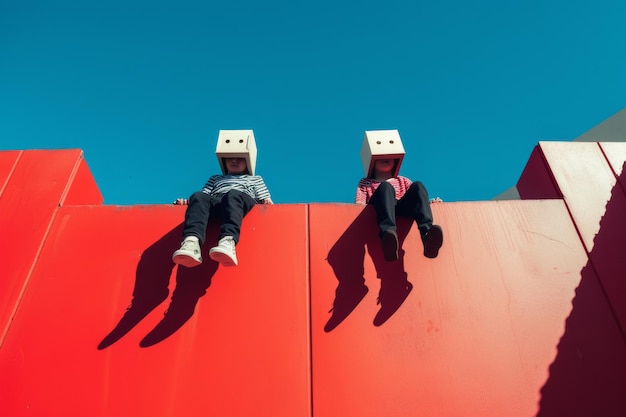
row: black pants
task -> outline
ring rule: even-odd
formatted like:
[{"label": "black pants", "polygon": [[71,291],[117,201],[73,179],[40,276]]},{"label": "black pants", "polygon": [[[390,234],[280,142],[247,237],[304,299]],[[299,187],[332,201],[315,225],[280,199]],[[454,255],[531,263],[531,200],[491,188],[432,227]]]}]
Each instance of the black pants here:
[{"label": "black pants", "polygon": [[220,228],[220,238],[227,236],[232,236],[236,244],[239,241],[240,229],[243,218],[252,208],[256,203],[255,199],[244,193],[236,190],[232,190],[224,194],[216,196],[211,196],[200,191],[194,193],[189,199],[188,207],[186,211],[183,233],[183,238],[190,236],[197,236],[202,246],[206,238],[206,230],[210,217],[220,216],[222,221]]},{"label": "black pants", "polygon": [[413,182],[405,194],[400,200],[396,200],[394,187],[388,182],[382,182],[373,194],[368,203],[374,205],[381,234],[387,231],[396,231],[396,215],[411,218],[415,220],[418,226],[422,239],[433,224],[433,218],[428,195],[427,190],[420,181]]}]

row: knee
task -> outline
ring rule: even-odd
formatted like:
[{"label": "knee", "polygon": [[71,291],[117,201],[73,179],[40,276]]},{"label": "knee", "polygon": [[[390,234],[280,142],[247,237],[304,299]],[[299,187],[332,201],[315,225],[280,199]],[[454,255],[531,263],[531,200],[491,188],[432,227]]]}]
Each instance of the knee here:
[{"label": "knee", "polygon": [[204,199],[208,199],[211,197],[209,195],[201,191],[195,191],[189,198],[189,204],[193,203],[191,202],[206,200]]},{"label": "knee", "polygon": [[395,190],[392,184],[386,181],[385,181],[381,183],[380,184],[377,189],[376,192],[385,193],[393,193],[395,196]]},{"label": "knee", "polygon": [[420,181],[413,181],[409,187],[417,190],[425,190],[426,188],[422,182]]},{"label": "knee", "polygon": [[423,183],[419,181],[415,181],[410,185],[409,190],[411,190],[420,193],[420,194],[425,193],[427,192],[425,187]]}]

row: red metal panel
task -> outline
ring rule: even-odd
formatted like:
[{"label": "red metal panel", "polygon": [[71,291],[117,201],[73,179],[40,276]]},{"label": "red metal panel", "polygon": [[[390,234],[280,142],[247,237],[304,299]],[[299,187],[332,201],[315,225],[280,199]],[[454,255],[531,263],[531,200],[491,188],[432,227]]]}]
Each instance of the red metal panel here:
[{"label": "red metal panel", "polygon": [[[422,246],[415,226],[407,233],[407,222],[399,224],[405,253],[395,266],[383,261],[371,206],[363,210],[355,205],[310,205],[313,408],[316,416],[471,416],[590,415],[590,404],[598,410],[626,411],[622,395],[615,396],[616,387],[626,387],[626,352],[621,334],[591,268],[586,267],[587,258],[562,200],[468,203],[442,203],[433,206],[436,222],[443,226],[445,238],[439,257],[433,260],[422,257]],[[369,291],[359,303],[359,285],[363,270]],[[397,284],[405,282],[404,271],[413,287],[408,297]],[[569,410],[570,414],[549,414],[553,409]],[[376,303],[381,287],[388,292],[380,292],[382,306]]]},{"label": "red metal panel", "polygon": [[[231,415],[314,416],[553,416],[626,416],[626,350],[623,337],[626,314],[624,271],[626,197],[622,188],[623,145],[540,143],[522,177],[535,199],[564,195],[564,200],[433,204],[436,221],[444,227],[445,242],[438,259],[424,259],[418,231],[405,220],[399,222],[404,251],[399,262],[387,264],[382,257],[371,208],[341,204],[257,206],[245,219],[238,251],[240,267],[220,268],[208,260],[197,269],[175,268],[169,257],[179,245],[183,206],[68,206],[102,201],[80,151],[27,151],[16,165],[17,155],[0,154],[0,174],[10,178],[0,198],[0,231],[6,278],[0,282],[0,315],[20,304],[0,354],[0,415],[21,416],[77,415],[141,415],[158,416]],[[590,249],[588,262],[568,210]],[[217,235],[216,224],[211,224],[205,252]],[[37,258],[28,286],[24,282]],[[53,214],[65,194],[65,206]],[[11,322],[11,311],[1,323]]]},{"label": "red metal panel", "polygon": [[[626,209],[626,196],[622,184],[626,183],[622,169],[626,155],[625,144],[569,143],[547,143],[541,143],[542,150],[563,195],[585,245],[589,252],[589,256],[608,297],[622,328],[626,331],[626,281],[623,276],[626,269],[626,220],[624,216]],[[618,184],[615,174],[620,175]]]},{"label": "red metal panel", "polygon": [[[608,161],[612,169],[617,177],[621,176],[624,166],[626,159],[626,142],[600,142],[599,145]],[[625,188],[626,184],[623,184],[622,188]]]},{"label": "red metal panel", "polygon": [[[623,330],[626,335],[626,281],[623,276],[626,269],[626,216],[626,195],[623,190],[626,183],[626,172],[622,169],[626,159],[626,143],[601,143],[601,147],[613,171],[618,176],[617,181],[610,193],[610,199],[603,205],[604,210],[599,220],[598,233],[594,236],[593,249],[589,255],[591,261],[600,279]],[[582,200],[583,196],[576,196],[577,199]],[[589,200],[589,206],[595,203]],[[597,205],[603,202],[598,200]]]},{"label": "red metal panel", "polygon": [[598,233],[600,220],[605,211],[605,207],[611,196],[611,191],[616,182],[615,176],[597,143],[591,142],[570,143],[566,142],[541,142],[539,146],[551,172],[561,192],[582,239],[587,251],[592,251],[594,236]]},{"label": "red metal panel", "polygon": [[0,250],[3,262],[2,266],[4,279],[0,280],[0,347],[10,323],[12,315],[27,281],[29,272],[38,253],[51,221],[81,154],[81,150],[69,150],[67,151],[23,151],[0,197]]},{"label": "red metal panel", "polygon": [[21,152],[22,151],[2,151],[0,154],[0,197],[9,179],[11,173],[15,166]]},{"label": "red metal panel", "polygon": [[519,180],[516,185],[519,194],[522,199],[549,199],[562,198],[561,194],[547,165],[539,146],[536,146],[533,150]]},{"label": "red metal panel", "polygon": [[[245,217],[238,249],[239,267],[223,268],[208,259],[198,268],[173,267],[170,256],[179,245],[184,208],[176,206],[92,207],[68,206],[60,208],[20,308],[0,353],[0,415],[15,416],[286,416],[310,416],[310,397],[307,238],[305,205],[257,206]],[[217,238],[216,224],[211,224],[204,254]]]},{"label": "red metal panel", "polygon": [[62,205],[98,205],[103,203],[103,198],[88,166],[84,158],[81,158],[80,163],[72,180],[66,196],[63,200]]}]

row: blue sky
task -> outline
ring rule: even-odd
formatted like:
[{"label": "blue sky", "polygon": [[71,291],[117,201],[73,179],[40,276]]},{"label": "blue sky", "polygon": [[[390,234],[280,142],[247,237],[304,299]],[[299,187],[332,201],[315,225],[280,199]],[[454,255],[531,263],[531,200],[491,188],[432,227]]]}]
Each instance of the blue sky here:
[{"label": "blue sky", "polygon": [[81,148],[107,204],[162,204],[199,190],[210,175],[220,171],[214,152],[219,129],[254,129],[258,150],[257,173],[264,177],[276,203],[353,202],[355,185],[363,174],[359,156],[364,130],[399,129],[407,154],[400,174],[424,182],[432,196],[448,201],[478,201],[490,199],[515,184],[533,148],[539,140],[572,140],[626,106],[626,3],[622,0],[595,1],[533,0],[507,2],[492,0],[433,2],[409,1],[248,1],[75,1],[53,2],[0,0],[0,149],[48,149]]}]

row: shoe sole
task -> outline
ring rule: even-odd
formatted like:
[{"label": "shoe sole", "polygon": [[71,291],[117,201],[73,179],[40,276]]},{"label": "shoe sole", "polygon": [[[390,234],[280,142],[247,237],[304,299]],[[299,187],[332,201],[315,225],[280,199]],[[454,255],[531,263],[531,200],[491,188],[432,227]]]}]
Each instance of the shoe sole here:
[{"label": "shoe sole", "polygon": [[436,258],[441,247],[443,242],[443,234],[442,229],[439,225],[434,225],[428,232],[424,244],[424,256],[428,258]]},{"label": "shoe sole", "polygon": [[390,261],[394,261],[398,259],[398,247],[399,245],[397,236],[391,232],[386,232],[381,236],[382,243],[382,247],[385,260]]},{"label": "shoe sole", "polygon": [[229,253],[223,252],[219,249],[212,249],[209,253],[209,257],[213,260],[219,263],[224,266],[237,266],[238,264],[237,259],[232,259]]},{"label": "shoe sole", "polygon": [[190,268],[200,265],[202,262],[202,260],[198,260],[188,255],[182,254],[175,254],[172,259],[175,264],[181,265]]}]

